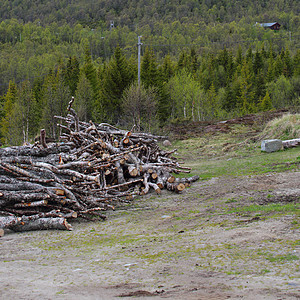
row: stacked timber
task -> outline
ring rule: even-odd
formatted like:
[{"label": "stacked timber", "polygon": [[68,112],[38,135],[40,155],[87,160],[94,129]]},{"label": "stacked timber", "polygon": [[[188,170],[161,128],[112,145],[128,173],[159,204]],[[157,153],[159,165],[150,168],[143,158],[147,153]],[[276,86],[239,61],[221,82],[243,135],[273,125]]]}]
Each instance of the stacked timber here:
[{"label": "stacked timber", "polygon": [[119,129],[107,123],[96,124],[91,122],[81,122],[72,108],[73,97],[68,106],[69,114],[65,117],[57,116],[58,124],[62,131],[59,143],[47,144],[45,131],[41,129],[40,140],[33,145],[27,145],[0,149],[0,236],[4,234],[4,229],[19,231],[50,229],[61,229],[72,230],[72,226],[67,221],[73,218],[106,218],[102,211],[114,208],[117,203],[130,201],[139,195],[146,195],[151,189],[159,194],[163,188],[171,191],[180,192],[200,177],[196,176],[188,178],[174,178],[174,173],[189,173],[190,169],[182,166],[172,154],[177,150],[167,151],[160,149],[157,142],[159,137],[144,133],[136,133]]}]

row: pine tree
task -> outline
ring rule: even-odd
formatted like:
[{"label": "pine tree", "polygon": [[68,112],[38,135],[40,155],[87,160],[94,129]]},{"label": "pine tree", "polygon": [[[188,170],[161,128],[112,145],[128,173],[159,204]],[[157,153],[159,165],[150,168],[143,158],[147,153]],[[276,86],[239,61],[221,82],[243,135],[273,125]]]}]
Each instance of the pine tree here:
[{"label": "pine tree", "polygon": [[66,65],[63,69],[63,73],[65,81],[68,86],[71,93],[71,95],[75,95],[75,93],[79,79],[80,74],[80,70],[79,63],[76,56],[72,57],[69,57],[69,58]]},{"label": "pine tree", "polygon": [[166,55],[164,58],[163,63],[159,70],[160,70],[161,77],[161,81],[164,83],[169,81],[168,80],[174,75],[174,68],[171,60],[170,55]]},{"label": "pine tree", "polygon": [[47,135],[52,137],[57,140],[62,130],[55,125],[60,122],[53,117],[56,115],[63,116],[67,114],[66,109],[71,97],[70,91],[68,87],[65,83],[62,73],[59,68],[56,73],[50,72],[45,81],[44,87],[43,100],[43,110],[42,115],[41,126],[45,128]]},{"label": "pine tree", "polygon": [[238,65],[242,64],[243,58],[242,49],[240,45],[239,45],[236,57],[236,64]]},{"label": "pine tree", "polygon": [[274,60],[273,56],[270,56],[269,60],[268,58],[268,66],[266,78],[267,82],[271,82],[275,79],[275,75]]},{"label": "pine tree", "polygon": [[207,92],[207,101],[206,106],[207,104],[208,115],[210,120],[214,119],[218,117],[219,110],[219,106],[217,100],[217,94],[213,82]]},{"label": "pine tree", "polygon": [[255,111],[254,99],[253,82],[253,76],[251,72],[249,67],[249,63],[245,60],[242,67],[240,76],[239,85],[239,93],[240,95],[237,100],[238,102],[238,107],[241,113],[244,114],[250,113]]},{"label": "pine tree", "polygon": [[93,92],[89,81],[86,77],[85,73],[81,72],[77,86],[77,88],[75,94],[75,98],[74,107],[80,120],[87,122],[92,119],[92,104]]},{"label": "pine tree", "polygon": [[1,139],[2,143],[7,145],[11,145],[15,144],[14,141],[14,136],[12,132],[12,127],[14,123],[13,118],[13,112],[17,94],[17,86],[11,81],[10,80],[8,90],[4,98],[3,109],[3,114],[2,118],[0,122],[0,129],[2,137]]},{"label": "pine tree", "polygon": [[293,68],[292,61],[291,59],[289,50],[287,49],[284,54],[283,61],[283,75],[285,75],[287,77],[291,77],[293,73]]},{"label": "pine tree", "polygon": [[274,65],[274,77],[276,78],[281,77],[279,76],[283,74],[283,63],[281,55],[278,55],[275,60]]},{"label": "pine tree", "polygon": [[141,63],[141,80],[146,88],[147,88],[151,86],[158,86],[160,83],[158,68],[154,54],[149,48],[146,48],[146,50]]},{"label": "pine tree", "polygon": [[[86,47],[85,50],[85,56],[83,68],[83,72],[85,73],[87,79],[88,79],[93,90],[94,96],[96,98],[99,91],[99,83],[96,69],[92,61],[88,47]],[[75,73],[77,77],[80,74],[77,74],[77,69]]]},{"label": "pine tree", "polygon": [[300,49],[298,49],[293,59],[293,74],[296,78],[296,76],[300,76]]},{"label": "pine tree", "polygon": [[253,70],[255,74],[258,74],[263,68],[263,59],[261,53],[257,52],[259,51],[257,50],[254,56],[253,66]]},{"label": "pine tree", "polygon": [[253,48],[249,47],[246,54],[246,60],[250,67],[251,65],[252,67],[253,59],[253,54],[252,49]]},{"label": "pine tree", "polygon": [[268,111],[272,109],[273,108],[271,99],[268,91],[267,91],[265,96],[262,100],[259,105],[259,110],[262,111]]},{"label": "pine tree", "polygon": [[230,84],[228,84],[225,88],[225,97],[223,105],[222,103],[222,108],[229,112],[233,111],[236,107],[236,100],[234,96],[234,94],[232,88]]},{"label": "pine tree", "polygon": [[262,70],[260,70],[258,74],[254,77],[254,102],[257,103],[258,103],[258,100],[262,98],[265,95],[266,91],[266,87],[265,78]]},{"label": "pine tree", "polygon": [[185,51],[182,51],[179,56],[179,58],[177,64],[177,68],[175,69],[180,70],[184,68],[187,67],[187,59]]},{"label": "pine tree", "polygon": [[117,123],[121,114],[122,95],[125,89],[132,83],[134,78],[132,70],[128,62],[122,52],[119,46],[115,49],[114,57],[110,61],[107,67],[106,72],[104,78],[102,82],[102,100],[103,110],[105,113],[105,119]]},{"label": "pine tree", "polygon": [[198,57],[196,52],[194,48],[191,48],[190,56],[189,58],[189,62],[190,68],[189,66],[190,72],[194,75],[197,71],[199,66]]}]

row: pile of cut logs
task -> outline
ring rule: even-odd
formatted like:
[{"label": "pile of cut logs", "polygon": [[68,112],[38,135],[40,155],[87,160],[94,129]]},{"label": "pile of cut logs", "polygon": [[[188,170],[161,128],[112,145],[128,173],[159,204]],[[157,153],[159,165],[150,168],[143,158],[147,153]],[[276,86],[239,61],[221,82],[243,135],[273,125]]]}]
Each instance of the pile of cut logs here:
[{"label": "pile of cut logs", "polygon": [[107,218],[102,212],[108,209],[113,209],[116,203],[131,201],[136,195],[146,195],[151,189],[160,194],[162,188],[177,192],[181,192],[194,181],[198,180],[198,176],[187,178],[175,178],[171,173],[189,173],[190,169],[182,166],[172,154],[177,150],[169,151],[161,150],[157,143],[158,137],[148,134],[121,130],[107,123],[98,124],[81,122],[72,106],[74,97],[67,108],[69,113],[66,117],[57,116],[58,124],[62,131],[59,143],[47,143],[45,130],[41,130],[40,139],[33,145],[16,146],[0,149],[0,236],[4,235],[4,229],[19,231],[50,229],[60,229],[73,230],[67,220],[78,217],[85,218]]}]

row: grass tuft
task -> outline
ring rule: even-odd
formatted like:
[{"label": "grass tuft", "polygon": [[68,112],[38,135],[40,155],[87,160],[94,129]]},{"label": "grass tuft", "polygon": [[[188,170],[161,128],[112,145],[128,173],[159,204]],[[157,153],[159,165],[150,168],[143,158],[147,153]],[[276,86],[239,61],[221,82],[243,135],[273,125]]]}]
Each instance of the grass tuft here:
[{"label": "grass tuft", "polygon": [[276,139],[287,140],[291,139],[300,138],[300,114],[287,114],[279,118],[274,119],[268,123],[267,124],[264,129],[259,138],[260,140],[269,139]]}]

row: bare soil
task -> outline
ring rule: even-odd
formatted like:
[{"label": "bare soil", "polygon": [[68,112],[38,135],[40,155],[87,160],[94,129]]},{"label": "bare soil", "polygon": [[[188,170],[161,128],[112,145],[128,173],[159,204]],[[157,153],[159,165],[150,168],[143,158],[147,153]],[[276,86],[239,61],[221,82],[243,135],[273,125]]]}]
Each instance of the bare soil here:
[{"label": "bare soil", "polygon": [[15,233],[7,233],[0,240],[0,265],[1,299],[141,299],[165,299],[300,299],[300,257],[299,224],[300,170],[291,172],[275,173],[256,176],[223,177],[197,182],[181,194],[174,194],[164,191],[162,195],[158,196],[152,194],[120,207],[115,211],[109,212],[107,222],[91,222],[77,221],[73,223],[74,231],[54,231]]}]

